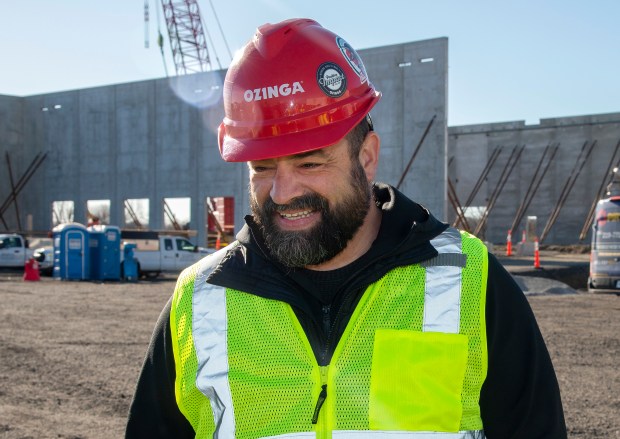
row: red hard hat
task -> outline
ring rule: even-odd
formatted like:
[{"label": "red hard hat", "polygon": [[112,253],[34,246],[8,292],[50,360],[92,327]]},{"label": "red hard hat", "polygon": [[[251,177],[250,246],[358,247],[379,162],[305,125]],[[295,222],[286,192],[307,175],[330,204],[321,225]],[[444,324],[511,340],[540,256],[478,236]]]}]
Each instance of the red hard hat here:
[{"label": "red hard hat", "polygon": [[300,153],[322,148],[337,143],[362,120],[382,96],[369,81],[362,60],[346,41],[309,19],[293,19],[276,24],[267,24],[258,28],[254,37],[234,60],[227,73],[224,86],[225,117],[218,130],[218,143],[223,160],[233,162],[259,160]]}]

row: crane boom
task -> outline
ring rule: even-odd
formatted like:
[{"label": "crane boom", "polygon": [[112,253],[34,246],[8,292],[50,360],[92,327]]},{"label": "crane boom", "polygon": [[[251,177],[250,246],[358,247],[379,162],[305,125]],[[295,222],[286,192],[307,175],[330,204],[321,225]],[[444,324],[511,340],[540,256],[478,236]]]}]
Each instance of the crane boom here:
[{"label": "crane boom", "polygon": [[161,0],[163,9],[177,75],[188,74],[212,70],[207,44],[198,6],[197,0]]}]

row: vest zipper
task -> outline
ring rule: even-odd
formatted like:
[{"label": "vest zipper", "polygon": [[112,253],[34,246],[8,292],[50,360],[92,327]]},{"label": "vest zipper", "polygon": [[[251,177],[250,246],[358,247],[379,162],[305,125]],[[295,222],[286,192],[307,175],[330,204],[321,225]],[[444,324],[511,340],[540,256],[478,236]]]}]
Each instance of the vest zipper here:
[{"label": "vest zipper", "polygon": [[323,317],[323,323],[325,330],[326,340],[321,353],[321,362],[325,363],[332,346],[333,342],[337,342],[334,339],[334,330],[336,327],[346,306],[348,306],[349,302],[356,292],[356,289],[346,292],[340,307],[338,308],[334,319],[330,319],[331,305],[325,305],[322,307]]},{"label": "vest zipper", "polygon": [[327,384],[323,384],[322,389],[318,397],[314,412],[312,419],[312,424],[317,424],[320,411],[327,396]]},{"label": "vest zipper", "polygon": [[324,411],[322,408],[327,398],[327,386],[329,366],[320,366],[321,391],[318,396],[312,419],[312,424],[316,426],[316,439],[323,439],[332,438],[328,431],[329,425],[328,418],[329,416],[327,406]]},{"label": "vest zipper", "polygon": [[330,318],[331,304],[327,304],[322,306],[322,316],[323,330],[327,337],[329,337],[331,326]]}]

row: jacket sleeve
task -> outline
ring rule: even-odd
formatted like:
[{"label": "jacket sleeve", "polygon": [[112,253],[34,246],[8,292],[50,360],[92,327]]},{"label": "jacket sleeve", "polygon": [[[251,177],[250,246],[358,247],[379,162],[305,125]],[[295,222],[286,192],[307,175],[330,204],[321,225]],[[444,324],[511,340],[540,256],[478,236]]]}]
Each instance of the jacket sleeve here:
[{"label": "jacket sleeve", "polygon": [[521,438],[526,439],[542,438],[551,439],[567,437],[566,429],[558,382],[544,341],[526,297],[512,277],[501,265],[493,255],[489,254],[489,268],[486,311],[488,355],[488,373],[481,392],[480,405],[485,434],[488,439],[503,438]]},{"label": "jacket sleeve", "polygon": [[134,438],[195,438],[195,433],[191,425],[179,410],[175,399],[175,366],[171,340],[170,325],[171,298],[162,311],[156,324],[138,381],[135,393],[130,407],[126,429],[125,437],[129,439]]}]

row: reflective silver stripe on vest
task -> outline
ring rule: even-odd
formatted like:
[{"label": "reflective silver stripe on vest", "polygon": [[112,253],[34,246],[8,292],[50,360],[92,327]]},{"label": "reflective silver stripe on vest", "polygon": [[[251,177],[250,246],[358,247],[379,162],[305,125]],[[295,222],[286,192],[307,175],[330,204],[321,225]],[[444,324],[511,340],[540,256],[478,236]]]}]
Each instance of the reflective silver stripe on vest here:
[{"label": "reflective silver stripe on vest", "polygon": [[[485,439],[484,432],[479,430],[471,431],[464,431],[456,433],[434,432],[417,432],[395,431],[374,431],[336,430],[332,432],[332,438],[345,439],[374,439],[398,437],[400,439]],[[306,433],[295,433],[266,437],[260,439],[308,439],[317,437],[313,431]]]},{"label": "reflective silver stripe on vest", "polygon": [[[450,227],[441,234],[430,241],[439,253],[438,257],[426,264],[426,274],[423,324],[422,331],[429,332],[459,333],[460,324],[461,277],[462,268],[456,256],[462,255],[460,231]],[[456,263],[452,265],[439,265],[448,259],[454,259]],[[446,255],[455,255],[450,258]]]},{"label": "reflective silver stripe on vest", "polygon": [[213,438],[224,437],[234,437],[235,425],[232,397],[228,378],[227,325],[226,300],[226,288],[205,283],[211,270],[208,263],[202,266],[195,280],[193,300],[193,320],[192,325],[193,337],[198,363],[196,386],[201,392],[209,398],[213,412],[216,428]]},{"label": "reflective silver stripe on vest", "polygon": [[280,435],[266,437],[260,438],[263,439],[312,439],[316,438],[316,436],[315,432],[303,432],[299,433],[292,433]]},{"label": "reflective silver stripe on vest", "polygon": [[477,430],[473,431],[464,431],[456,433],[434,432],[417,432],[395,431],[333,431],[332,438],[345,439],[372,439],[385,438],[414,439],[485,439],[483,431]]}]

